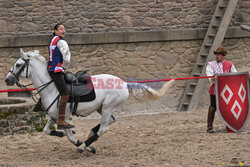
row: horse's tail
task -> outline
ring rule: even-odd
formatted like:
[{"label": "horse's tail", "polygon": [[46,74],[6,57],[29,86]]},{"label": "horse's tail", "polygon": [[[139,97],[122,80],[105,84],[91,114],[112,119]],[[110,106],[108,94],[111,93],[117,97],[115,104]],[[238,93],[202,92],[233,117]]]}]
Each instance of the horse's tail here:
[{"label": "horse's tail", "polygon": [[[148,86],[144,84],[138,83],[127,83],[129,89],[131,89],[134,96],[139,99],[143,98],[143,96],[147,96],[151,98],[152,99],[157,99],[163,96],[170,87],[174,82],[175,80],[174,81],[173,79],[169,81],[162,86],[161,89],[155,90]],[[145,93],[146,92],[148,93]]]},{"label": "horse's tail", "polygon": [[249,27],[245,25],[241,25],[241,29],[243,30],[250,31],[250,27]]}]

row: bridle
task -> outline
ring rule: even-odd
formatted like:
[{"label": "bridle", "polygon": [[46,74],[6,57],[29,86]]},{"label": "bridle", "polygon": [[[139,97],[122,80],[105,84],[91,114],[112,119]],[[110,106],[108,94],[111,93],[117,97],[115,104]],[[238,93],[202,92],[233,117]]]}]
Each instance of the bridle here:
[{"label": "bridle", "polygon": [[28,78],[28,73],[30,62],[29,64],[29,59],[20,58],[25,62],[22,66],[19,71],[15,74],[13,70],[8,71],[14,76],[16,80],[15,84],[19,87],[27,92],[28,92],[28,94],[32,97],[33,101],[37,103],[38,99],[36,96],[38,94],[49,85],[54,81],[52,80],[36,88],[37,91],[38,92],[34,93],[30,90],[28,90],[28,86],[32,85],[33,84],[24,85],[20,83],[19,82],[19,78],[21,74],[24,70],[26,67],[26,78]]},{"label": "bridle", "polygon": [[17,83],[19,81],[19,77],[25,68],[26,67],[27,67],[26,70],[26,78],[28,78],[29,63],[29,59],[25,60],[27,59],[21,58],[25,63],[23,64],[19,71],[15,74],[13,70],[9,70],[10,73],[14,76],[15,76],[16,80],[17,78]]}]

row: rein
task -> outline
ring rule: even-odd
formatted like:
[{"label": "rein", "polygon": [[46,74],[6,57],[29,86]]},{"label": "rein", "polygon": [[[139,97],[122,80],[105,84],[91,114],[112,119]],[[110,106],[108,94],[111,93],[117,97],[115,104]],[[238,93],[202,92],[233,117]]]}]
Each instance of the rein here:
[{"label": "rein", "polygon": [[[54,81],[52,80],[36,88],[37,91],[40,87],[41,89],[35,93],[31,92],[33,91],[28,90],[27,86],[33,85],[31,84],[25,85],[21,84],[18,82],[16,82],[16,85],[22,89],[29,93],[29,94],[32,98],[35,103],[39,102],[38,101],[38,98],[35,96],[38,94],[44,89],[48,86]],[[42,110],[55,122],[56,122],[56,119],[53,117],[49,115],[48,111],[53,105],[58,99],[59,101],[60,95],[59,93],[58,95],[49,106],[47,109],[43,109],[45,108],[42,106]]]},{"label": "rein", "polygon": [[[20,88],[24,90],[29,93],[30,96],[32,97],[33,101],[37,103],[38,98],[35,96],[38,94],[44,89],[48,86],[54,81],[52,80],[34,89],[38,90],[36,93],[32,93],[32,91],[28,90],[28,89],[27,87],[33,84],[24,85],[18,82],[20,81],[18,81],[17,80],[16,85]],[[41,88],[40,90],[37,89]]]}]

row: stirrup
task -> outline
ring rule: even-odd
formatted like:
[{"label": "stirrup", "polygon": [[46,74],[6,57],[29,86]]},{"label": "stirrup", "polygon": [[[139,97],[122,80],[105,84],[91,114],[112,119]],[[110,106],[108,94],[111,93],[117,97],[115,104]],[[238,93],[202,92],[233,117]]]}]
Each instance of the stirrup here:
[{"label": "stirrup", "polygon": [[57,125],[57,129],[70,129],[76,127],[74,125],[68,124],[66,125]]}]

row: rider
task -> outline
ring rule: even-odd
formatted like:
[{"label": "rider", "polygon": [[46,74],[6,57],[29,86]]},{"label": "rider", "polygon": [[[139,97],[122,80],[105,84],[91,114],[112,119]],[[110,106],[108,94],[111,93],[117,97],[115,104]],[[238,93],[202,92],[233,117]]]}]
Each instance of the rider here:
[{"label": "rider", "polygon": [[65,115],[66,107],[69,96],[69,95],[66,84],[64,78],[64,71],[68,66],[70,62],[71,54],[69,48],[69,47],[66,41],[62,39],[65,35],[66,33],[65,28],[63,24],[56,24],[54,28],[53,38],[51,40],[49,44],[49,59],[47,68],[48,72],[55,84],[58,90],[61,97],[59,104],[59,112],[57,122],[57,128],[60,129],[65,129],[72,128],[75,126],[70,124],[65,121]]}]

